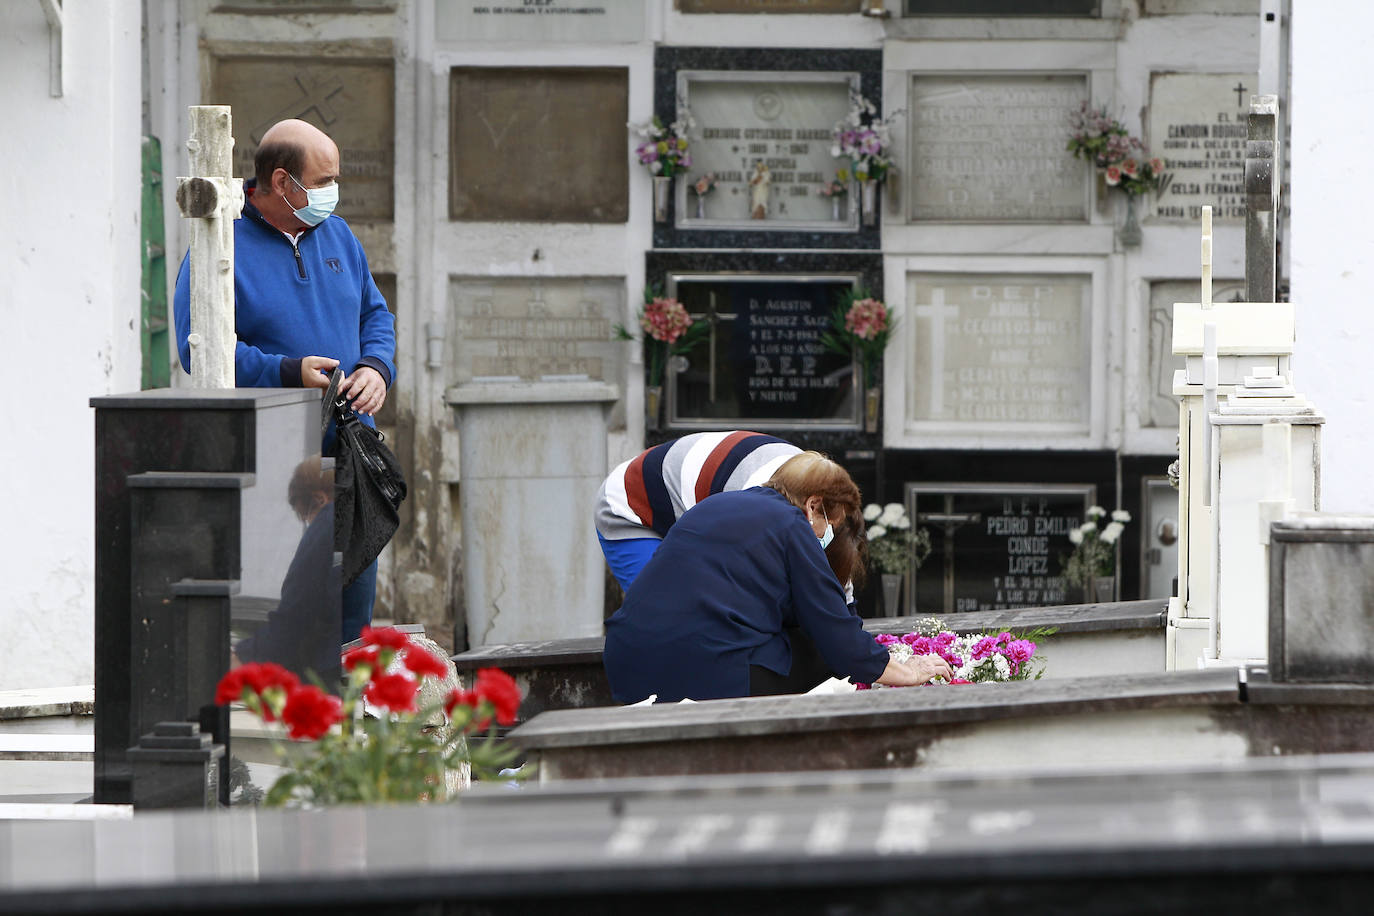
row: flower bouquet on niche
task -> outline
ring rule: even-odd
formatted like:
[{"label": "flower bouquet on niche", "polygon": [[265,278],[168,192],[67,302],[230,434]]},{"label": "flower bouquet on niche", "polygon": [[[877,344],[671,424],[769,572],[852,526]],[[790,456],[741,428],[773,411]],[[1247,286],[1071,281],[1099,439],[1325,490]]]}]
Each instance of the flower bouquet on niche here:
[{"label": "flower bouquet on niche", "polygon": [[1148,157],[1140,140],[1130,134],[1122,122],[1108,115],[1105,108],[1092,109],[1086,101],[1071,116],[1071,133],[1066,148],[1077,158],[1089,162],[1103,178],[1108,187],[1117,188],[1131,198],[1141,196],[1150,191],[1162,192],[1169,184],[1169,176],[1164,173],[1164,163],[1159,157]]},{"label": "flower bouquet on niche", "polygon": [[1115,577],[1116,557],[1120,537],[1131,517],[1128,512],[1119,509],[1110,512],[1110,521],[1100,527],[1101,521],[1109,515],[1104,508],[1094,505],[1086,510],[1087,520],[1080,526],[1069,531],[1068,536],[1075,549],[1061,562],[1065,577],[1082,588],[1086,599],[1091,600],[1095,578]]},{"label": "flower bouquet on niche", "polygon": [[926,528],[914,529],[904,506],[895,502],[886,505],[870,504],[864,508],[863,514],[867,524],[866,533],[870,563],[885,574],[904,574],[913,567],[919,568],[931,551],[931,538]]},{"label": "flower bouquet on niche", "polygon": [[879,118],[875,106],[859,91],[850,89],[850,109],[845,119],[837,123],[832,130],[832,156],[849,160],[853,175],[859,181],[883,181],[892,169],[891,150],[891,125],[903,112],[894,112],[886,119]]},{"label": "flower bouquet on niche", "polygon": [[[668,356],[684,355],[692,350],[708,332],[708,323],[703,319],[693,320],[681,302],[675,298],[663,296],[659,287],[649,286],[644,292],[644,304],[639,313],[639,321],[645,350],[646,384],[652,388],[661,388]],[[615,325],[616,339],[631,340],[636,339],[624,325]]]},{"label": "flower bouquet on niche", "polygon": [[665,127],[657,114],[644,124],[628,124],[641,141],[635,148],[635,154],[639,162],[646,167],[652,176],[670,178],[681,174],[691,167],[692,159],[689,149],[688,132],[697,124],[686,107],[678,109],[676,121]]},{"label": "flower bouquet on niche", "polygon": [[[1043,676],[1043,664],[1035,660],[1036,640],[1053,634],[1054,628],[1038,628],[1026,633],[1016,634],[1007,632],[958,635],[938,618],[925,618],[917,621],[915,631],[900,635],[877,634],[875,640],[886,647],[891,657],[901,662],[917,656],[936,654],[948,663],[953,673],[953,680],[938,678],[930,683],[958,685],[1038,679]],[[856,690],[875,689],[884,685],[874,684],[855,684]]]},{"label": "flower bouquet on niche", "polygon": [[[344,654],[346,677],[342,699],[317,685],[306,685],[284,667],[271,663],[247,663],[229,671],[217,685],[216,704],[242,703],[264,722],[282,722],[291,741],[276,745],[286,770],[265,795],[267,806],[318,807],[332,805],[446,800],[455,792],[468,767],[479,777],[492,778],[515,757],[515,750],[495,743],[495,724],[512,725],[520,703],[519,688],[509,676],[495,667],[478,671],[472,690],[443,686],[457,681],[448,661],[393,628],[363,628],[363,645]],[[481,741],[467,739],[485,731]]]},{"label": "flower bouquet on niche", "polygon": [[865,387],[872,390],[877,384],[877,374],[890,336],[895,327],[888,309],[882,301],[873,297],[866,289],[860,288],[847,291],[841,296],[840,302],[832,313],[829,330],[822,334],[820,341],[828,350],[850,358],[857,354]]}]

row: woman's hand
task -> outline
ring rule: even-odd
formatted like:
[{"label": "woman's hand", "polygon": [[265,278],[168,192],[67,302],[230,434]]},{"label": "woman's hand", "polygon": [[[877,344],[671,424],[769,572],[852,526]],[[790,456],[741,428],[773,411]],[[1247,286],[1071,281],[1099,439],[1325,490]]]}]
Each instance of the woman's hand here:
[{"label": "woman's hand", "polygon": [[934,654],[914,657],[905,663],[890,658],[884,672],[876,681],[886,686],[898,687],[905,686],[915,686],[926,683],[937,677],[942,677],[947,680],[952,679],[953,673],[947,662],[939,656]]}]

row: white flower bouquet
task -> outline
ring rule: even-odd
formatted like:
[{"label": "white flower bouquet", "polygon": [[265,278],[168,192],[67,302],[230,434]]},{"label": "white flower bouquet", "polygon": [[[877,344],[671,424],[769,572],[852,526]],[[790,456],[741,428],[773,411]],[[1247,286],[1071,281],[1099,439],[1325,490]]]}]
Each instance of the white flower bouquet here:
[{"label": "white flower bouquet", "polygon": [[882,506],[875,503],[866,506],[863,513],[867,526],[866,534],[871,563],[883,573],[904,574],[913,566],[918,569],[931,550],[930,533],[924,528],[914,529],[904,506],[900,503],[893,502]]}]

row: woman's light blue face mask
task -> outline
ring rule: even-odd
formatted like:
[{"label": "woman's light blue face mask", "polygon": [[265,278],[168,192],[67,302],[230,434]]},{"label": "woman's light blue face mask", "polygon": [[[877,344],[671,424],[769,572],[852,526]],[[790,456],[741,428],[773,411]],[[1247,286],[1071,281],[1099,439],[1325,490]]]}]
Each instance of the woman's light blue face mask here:
[{"label": "woman's light blue face mask", "polygon": [[307,196],[307,206],[297,209],[293,208],[293,215],[307,225],[313,227],[319,225],[334,211],[339,199],[339,188],[337,182],[332,182],[324,187],[307,189],[288,172],[288,176]]},{"label": "woman's light blue face mask", "polygon": [[[834,534],[833,528],[826,514],[826,527],[824,531],[818,538],[820,545],[823,550],[828,547],[833,540]],[[809,516],[807,521],[810,522]]]}]

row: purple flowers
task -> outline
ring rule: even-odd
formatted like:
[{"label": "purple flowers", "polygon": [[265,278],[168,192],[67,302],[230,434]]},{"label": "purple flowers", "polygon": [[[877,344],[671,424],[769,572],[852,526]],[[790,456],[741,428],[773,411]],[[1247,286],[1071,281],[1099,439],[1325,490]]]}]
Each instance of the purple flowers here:
[{"label": "purple flowers", "polygon": [[[878,634],[874,636],[875,641],[886,648],[891,656],[901,661],[917,656],[938,655],[950,665],[954,673],[953,683],[995,682],[1030,679],[1039,675],[1030,666],[1037,644],[1029,639],[1019,638],[1008,630],[1001,633],[959,636],[936,621],[937,631],[911,632],[902,635]],[[870,689],[871,685],[857,684],[857,689]]]}]

